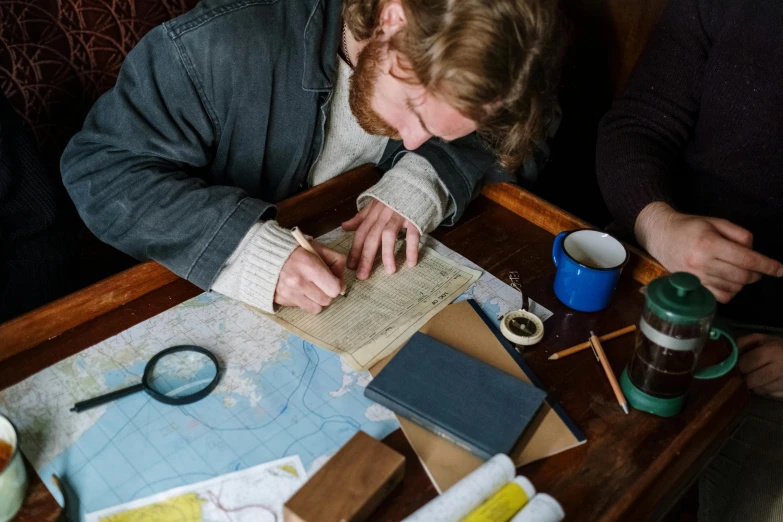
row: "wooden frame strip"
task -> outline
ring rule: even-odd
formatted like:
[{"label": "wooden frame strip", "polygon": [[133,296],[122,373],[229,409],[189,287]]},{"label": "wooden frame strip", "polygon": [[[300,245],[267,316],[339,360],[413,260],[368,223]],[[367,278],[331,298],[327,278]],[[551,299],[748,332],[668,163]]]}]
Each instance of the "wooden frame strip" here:
[{"label": "wooden frame strip", "polygon": [[23,351],[61,334],[66,331],[140,297],[153,290],[175,281],[178,277],[160,264],[150,261],[138,265],[50,303],[0,325],[0,362]]}]

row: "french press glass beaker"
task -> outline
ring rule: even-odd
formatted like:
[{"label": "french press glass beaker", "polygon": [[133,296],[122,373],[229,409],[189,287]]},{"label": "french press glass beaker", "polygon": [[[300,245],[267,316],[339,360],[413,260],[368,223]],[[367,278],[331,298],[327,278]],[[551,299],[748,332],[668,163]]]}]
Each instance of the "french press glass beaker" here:
[{"label": "french press glass beaker", "polygon": [[[632,360],[621,376],[621,386],[631,406],[637,409],[665,417],[674,415],[682,410],[692,379],[712,379],[726,374],[735,366],[738,356],[737,344],[728,333],[712,326],[716,310],[716,301],[710,291],[703,286],[695,275],[679,272],[654,280],[648,285],[645,305],[636,335],[636,346]],[[696,369],[701,350],[708,338],[715,339],[722,335],[727,338],[731,346],[731,353],[723,362],[706,368]]]}]

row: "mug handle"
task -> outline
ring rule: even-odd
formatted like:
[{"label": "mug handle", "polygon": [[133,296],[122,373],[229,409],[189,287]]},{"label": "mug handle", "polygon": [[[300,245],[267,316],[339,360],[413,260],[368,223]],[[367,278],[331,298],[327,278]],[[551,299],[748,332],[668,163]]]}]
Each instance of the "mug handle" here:
[{"label": "mug handle", "polygon": [[704,380],[717,378],[726,374],[736,365],[738,358],[738,348],[733,337],[725,331],[718,328],[712,327],[709,334],[710,339],[716,340],[722,335],[728,340],[731,346],[731,354],[723,361],[715,365],[697,371],[694,375],[695,378]]},{"label": "mug handle", "polygon": [[564,231],[556,235],[554,242],[552,251],[553,261],[556,268],[558,267],[558,260],[562,257],[563,251],[563,243],[565,235],[570,231]]}]

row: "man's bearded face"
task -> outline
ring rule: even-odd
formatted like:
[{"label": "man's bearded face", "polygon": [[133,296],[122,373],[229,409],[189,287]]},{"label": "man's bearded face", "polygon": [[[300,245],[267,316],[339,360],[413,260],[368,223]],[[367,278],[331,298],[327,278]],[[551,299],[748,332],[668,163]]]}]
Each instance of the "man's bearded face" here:
[{"label": "man's bearded face", "polygon": [[349,102],[352,111],[361,127],[368,133],[403,141],[407,150],[414,150],[432,137],[437,137],[445,141],[455,140],[474,132],[477,127],[476,122],[464,116],[438,96],[427,92],[418,82],[409,81],[410,73],[399,67],[397,54],[389,49],[388,43],[373,35],[361,52],[350,80]]},{"label": "man's bearded face", "polygon": [[373,37],[359,54],[356,66],[350,79],[350,88],[349,101],[351,109],[360,126],[369,134],[384,136],[394,140],[402,140],[399,132],[383,119],[372,107],[372,102],[380,71],[381,58],[384,46],[377,38]]}]

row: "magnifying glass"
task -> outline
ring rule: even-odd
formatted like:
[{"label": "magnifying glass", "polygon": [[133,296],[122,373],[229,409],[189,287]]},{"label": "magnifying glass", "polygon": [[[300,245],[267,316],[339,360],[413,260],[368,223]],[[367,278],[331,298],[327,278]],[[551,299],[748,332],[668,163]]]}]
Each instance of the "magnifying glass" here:
[{"label": "magnifying glass", "polygon": [[214,390],[219,380],[219,368],[217,359],[212,353],[201,347],[190,345],[181,345],[166,349],[156,354],[146,365],[141,383],[108,393],[98,397],[76,403],[70,411],[80,412],[107,403],[143,390],[153,398],[163,403],[173,405],[184,405],[193,403],[205,397]]}]

